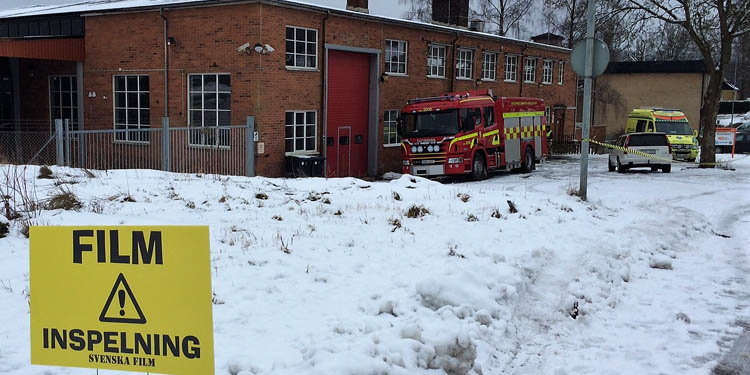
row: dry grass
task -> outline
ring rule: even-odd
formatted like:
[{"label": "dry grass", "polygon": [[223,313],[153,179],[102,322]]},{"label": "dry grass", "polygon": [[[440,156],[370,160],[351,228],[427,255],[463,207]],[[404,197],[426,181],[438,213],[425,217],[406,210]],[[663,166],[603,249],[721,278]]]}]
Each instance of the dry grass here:
[{"label": "dry grass", "polygon": [[461,201],[465,203],[469,201],[471,197],[469,194],[462,193],[458,193],[460,194],[457,194],[457,197],[461,199]]},{"label": "dry grass", "polygon": [[402,199],[399,193],[394,191],[393,190],[392,195],[393,199],[397,201],[401,201]]},{"label": "dry grass", "polygon": [[419,218],[424,216],[430,214],[430,211],[422,205],[418,206],[417,205],[413,205],[407,210],[406,215],[406,217],[411,218]]},{"label": "dry grass", "polygon": [[81,209],[83,205],[78,199],[76,195],[72,192],[61,188],[60,191],[51,198],[49,200],[46,205],[46,208],[50,210],[56,210],[60,209],[68,211],[71,210],[77,210]]},{"label": "dry grass", "polygon": [[9,224],[4,222],[0,222],[0,238],[2,238],[6,237],[9,231]]},{"label": "dry grass", "polygon": [[256,199],[261,200],[268,200],[268,195],[264,193],[257,193],[255,196]]},{"label": "dry grass", "polygon": [[478,217],[477,217],[473,214],[469,213],[466,220],[469,222],[475,222],[479,221]]},{"label": "dry grass", "polygon": [[47,166],[41,166],[39,170],[39,173],[37,178],[42,179],[52,179],[54,178],[53,171]]}]

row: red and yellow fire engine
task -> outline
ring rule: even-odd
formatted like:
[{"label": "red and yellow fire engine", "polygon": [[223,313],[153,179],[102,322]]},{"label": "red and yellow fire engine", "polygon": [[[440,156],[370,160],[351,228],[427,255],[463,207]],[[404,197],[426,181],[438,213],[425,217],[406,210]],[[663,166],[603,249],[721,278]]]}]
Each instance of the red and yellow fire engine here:
[{"label": "red and yellow fire engine", "polygon": [[402,173],[429,177],[445,175],[459,175],[470,174],[476,180],[485,179],[490,171],[519,169],[528,172],[534,169],[536,162],[547,156],[547,140],[545,134],[544,100],[535,98],[495,98],[490,90],[461,93],[452,93],[437,97],[411,99],[403,110],[398,121],[398,129],[402,139]]}]

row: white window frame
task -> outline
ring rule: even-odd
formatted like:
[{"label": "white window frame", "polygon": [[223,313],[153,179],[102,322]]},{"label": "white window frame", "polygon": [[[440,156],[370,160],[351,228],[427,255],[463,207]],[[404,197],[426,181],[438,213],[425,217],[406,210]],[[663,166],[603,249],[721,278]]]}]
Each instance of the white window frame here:
[{"label": "white window frame", "polygon": [[497,77],[497,58],[498,54],[496,52],[488,51],[483,51],[482,68],[482,81],[495,81]]},{"label": "white window frame", "polygon": [[[78,119],[77,112],[79,111],[77,94],[79,89],[82,89],[77,86],[77,77],[74,75],[50,75],[48,78],[48,84],[50,126],[51,131],[54,131],[54,123],[55,117],[53,112],[55,107],[60,109],[61,113],[60,118],[64,121],[65,119],[62,114],[63,110],[67,108],[70,110],[71,116],[69,117],[71,129],[76,130],[78,129]],[[70,80],[70,89],[66,91],[62,91],[62,83],[60,86],[60,90],[53,91],[53,80],[54,78]],[[63,93],[66,93],[70,95],[71,99],[69,103],[63,103]],[[55,103],[54,98],[54,93],[58,93],[60,97],[59,103]],[[74,83],[76,86],[76,90],[73,90]]]},{"label": "white window frame", "polygon": [[[285,30],[285,42],[292,42],[294,45],[294,50],[291,52],[287,50],[285,45],[285,60],[286,68],[292,70],[309,70],[316,71],[318,68],[318,41],[319,35],[317,29],[290,25],[286,25]],[[305,30],[305,40],[297,40],[297,30]],[[294,29],[294,38],[290,39],[286,38],[286,33],[289,28]],[[312,54],[307,53],[307,48],[309,44],[314,44],[316,53]],[[305,66],[298,66],[296,62],[298,57],[303,56],[305,60]],[[307,37],[309,31],[315,31],[315,38],[314,42],[309,41]],[[297,51],[297,43],[304,43],[305,48],[302,54]],[[307,66],[308,57],[312,57],[313,55],[315,59],[315,63],[314,66]],[[293,62],[291,66],[286,58],[290,54],[293,58]]]},{"label": "white window frame", "polygon": [[[231,122],[231,103],[232,99],[231,80],[231,73],[222,72],[220,73],[190,73],[187,78],[188,80],[187,88],[188,92],[188,112],[187,116],[188,128],[188,145],[192,147],[206,147],[227,149],[230,148],[231,141],[229,138],[230,129],[226,127],[232,124],[225,125],[219,125],[220,119],[220,112],[229,113],[229,117]],[[205,106],[205,76],[216,76],[216,109],[207,109]],[[192,98],[191,94],[197,94],[200,92],[192,91],[192,77],[200,76],[202,80],[201,89],[201,109],[192,108]],[[212,126],[206,126],[205,121],[205,114],[206,110],[216,111],[216,124]],[[229,76],[230,80],[229,91],[225,91],[219,90],[219,76],[224,75]],[[219,109],[219,100],[220,94],[229,94],[229,109]],[[193,111],[200,111],[204,120],[202,120],[200,126],[196,125],[192,123],[192,117]],[[216,129],[215,142],[206,142],[208,132],[205,129],[212,127]],[[221,144],[222,134],[225,134],[229,144]],[[197,134],[201,140],[200,142],[193,142],[193,134]]]},{"label": "white window frame", "polygon": [[[456,80],[473,80],[473,60],[474,58],[472,49],[464,48],[458,48],[456,52]],[[465,64],[465,66],[461,68],[461,64]],[[468,76],[461,73],[465,73],[468,72]]]},{"label": "white window frame", "polygon": [[[432,45],[432,44],[428,46],[427,66],[427,78],[445,78],[446,67],[447,47],[440,45]],[[437,65],[433,64],[437,62]]]},{"label": "white window frame", "polygon": [[507,54],[505,55],[504,74],[504,82],[517,82],[518,66],[518,55]]},{"label": "white window frame", "polygon": [[543,70],[542,83],[551,85],[553,82],[553,76],[554,62],[555,61],[546,59],[544,60],[543,61]]},{"label": "white window frame", "polygon": [[565,62],[563,61],[559,61],[559,66],[558,81],[558,85],[563,85],[564,77],[564,68]]},{"label": "white window frame", "polygon": [[[113,93],[112,97],[113,107],[113,128],[116,130],[135,130],[137,131],[119,132],[115,133],[114,142],[119,143],[150,144],[150,89],[151,83],[149,74],[119,74],[112,77],[112,85]],[[131,90],[128,86],[128,77],[136,77],[137,86],[135,90]],[[125,107],[117,107],[117,97],[119,93],[125,95]],[[149,103],[148,107],[141,107],[141,94],[149,94]],[[137,123],[129,123],[128,111],[136,110]],[[145,124],[141,123],[141,111],[149,111],[149,123]],[[131,107],[128,98],[128,94],[136,94],[137,100],[135,107]],[[124,122],[117,122],[117,114],[118,110],[125,110],[125,116]],[[143,90],[141,86],[141,78],[148,78],[149,82],[149,90]],[[116,82],[119,77],[125,79],[123,90],[117,90],[117,86]],[[136,135],[136,139],[130,139],[132,135]],[[137,130],[146,130],[142,132]]]},{"label": "white window frame", "polygon": [[[408,76],[408,43],[407,41],[392,39],[386,39],[385,54],[385,74],[396,76]],[[403,53],[398,48],[394,49],[394,45],[399,46],[403,45]],[[399,72],[397,67],[401,66],[402,64],[404,68],[404,72]],[[390,61],[396,53],[397,61]],[[403,61],[399,58],[402,53],[403,55]],[[392,71],[394,67],[396,67],[396,71]]]},{"label": "white window frame", "polygon": [[[318,132],[318,110],[288,110],[284,112],[285,116],[284,124],[285,136],[285,155],[303,155],[318,154],[318,140],[317,136]],[[304,150],[297,150],[296,143],[299,138],[303,140]],[[310,124],[307,123],[307,113],[314,113],[314,123]],[[300,137],[296,135],[296,127],[302,125],[304,134]],[[293,150],[288,152],[286,149],[286,140],[292,140]],[[297,114],[301,113],[303,116],[304,124],[297,124],[296,121]],[[293,124],[286,124],[286,114],[292,113]],[[313,140],[314,149],[310,150],[307,150],[307,144],[308,138]],[[292,137],[286,137],[286,131],[287,127],[292,127]],[[313,126],[314,134],[312,135],[307,134],[308,126]]]},{"label": "white window frame", "polygon": [[383,136],[384,134],[383,145],[385,147],[393,147],[400,146],[401,142],[397,130],[397,119],[399,115],[399,110],[385,110],[384,115]]},{"label": "white window frame", "polygon": [[524,83],[536,83],[536,73],[537,57],[525,57],[524,62]]}]

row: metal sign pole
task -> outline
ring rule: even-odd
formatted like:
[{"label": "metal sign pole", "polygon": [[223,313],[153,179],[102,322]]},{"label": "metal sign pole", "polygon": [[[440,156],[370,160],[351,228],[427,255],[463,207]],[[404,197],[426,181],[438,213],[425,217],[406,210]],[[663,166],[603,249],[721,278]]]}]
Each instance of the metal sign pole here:
[{"label": "metal sign pole", "polygon": [[591,108],[593,76],[594,52],[594,31],[595,9],[595,0],[589,0],[588,5],[586,43],[584,86],[583,121],[581,140],[581,159],[580,180],[579,195],[583,201],[587,199],[587,180],[588,164],[589,140],[591,121]]}]

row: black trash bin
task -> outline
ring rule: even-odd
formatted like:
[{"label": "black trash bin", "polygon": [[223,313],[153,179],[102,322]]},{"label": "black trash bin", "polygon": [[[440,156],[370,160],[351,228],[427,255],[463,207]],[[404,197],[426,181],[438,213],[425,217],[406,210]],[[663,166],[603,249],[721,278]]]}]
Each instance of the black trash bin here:
[{"label": "black trash bin", "polygon": [[285,161],[286,167],[286,176],[295,178],[300,177],[322,177],[324,176],[323,172],[324,158],[320,156],[291,155],[293,156],[287,156]]}]

